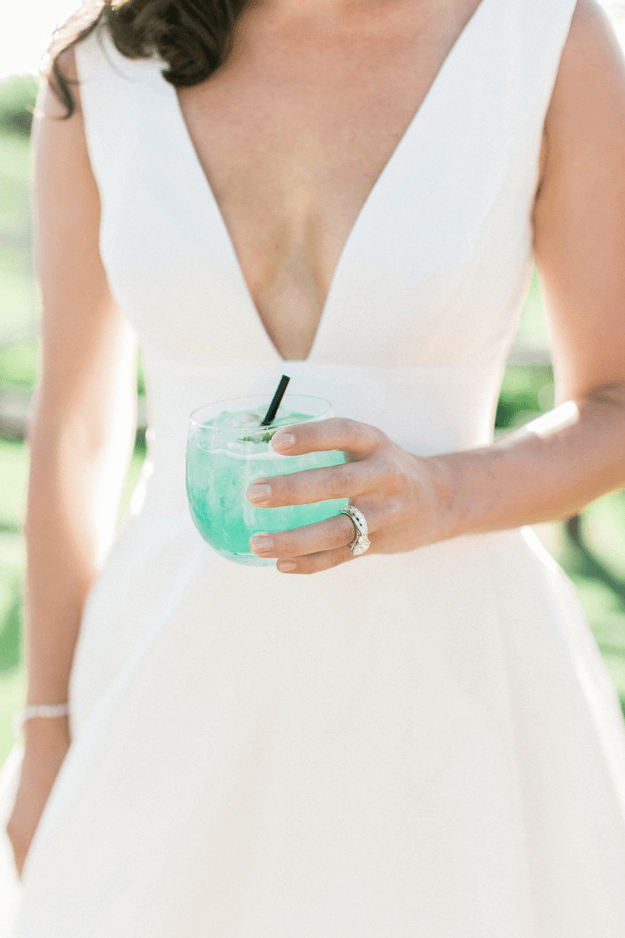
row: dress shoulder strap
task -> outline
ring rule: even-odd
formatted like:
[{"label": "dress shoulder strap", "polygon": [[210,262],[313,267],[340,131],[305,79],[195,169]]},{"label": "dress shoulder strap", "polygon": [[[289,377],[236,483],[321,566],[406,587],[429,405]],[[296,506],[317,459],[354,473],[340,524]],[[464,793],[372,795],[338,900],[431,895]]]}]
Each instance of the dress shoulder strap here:
[{"label": "dress shoulder strap", "polygon": [[156,57],[131,59],[118,51],[105,24],[101,21],[91,33],[75,45],[75,55],[87,144],[93,171],[99,185],[110,178],[110,170],[119,167],[121,161],[135,151],[139,140],[149,142],[150,147],[158,147],[158,110],[164,82],[159,72],[165,64]]},{"label": "dress shoulder strap", "polygon": [[510,69],[516,69],[521,76],[528,95],[532,96],[532,104],[544,116],[550,102],[562,55],[578,0],[504,0],[503,6],[510,6],[509,27],[512,31],[515,39],[510,45],[513,55],[510,65]]}]

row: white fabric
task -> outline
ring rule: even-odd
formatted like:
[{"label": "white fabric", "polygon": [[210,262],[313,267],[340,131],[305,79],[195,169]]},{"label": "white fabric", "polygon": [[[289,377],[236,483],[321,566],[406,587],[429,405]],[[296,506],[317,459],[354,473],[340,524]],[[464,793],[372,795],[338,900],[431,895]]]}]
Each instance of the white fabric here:
[{"label": "white fabric", "polygon": [[[471,447],[491,440],[498,389],[531,267],[531,215],[543,123],[575,0],[482,0],[362,209],[341,257],[309,360],[283,363],[257,316],[226,230],[186,131],[174,89],[161,77],[159,60],[128,60],[94,34],[76,48],[89,151],[103,201],[101,247],[112,290],[142,340],[149,402],[149,459],[130,519],[88,597],[69,687],[73,742],[47,804],[26,862],[12,938],[383,938],[622,938],[625,933],[625,733],[618,700],[569,581],[528,529],[465,537],[400,555],[368,555],[323,574],[305,578],[230,563],[201,541],[186,509],[184,459],[187,416],[197,406],[230,396],[271,392],[284,369],[295,392],[331,398],[337,413],[377,425],[408,450],[425,455]],[[2,774],[7,807],[21,756],[17,746]],[[11,891],[11,870],[1,880]]]}]

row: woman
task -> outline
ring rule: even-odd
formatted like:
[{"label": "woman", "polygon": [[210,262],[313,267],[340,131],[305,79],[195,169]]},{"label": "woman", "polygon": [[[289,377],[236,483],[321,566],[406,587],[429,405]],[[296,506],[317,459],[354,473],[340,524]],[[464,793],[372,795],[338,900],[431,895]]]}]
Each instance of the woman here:
[{"label": "woman", "polygon": [[[37,264],[43,299],[43,373],[30,435],[31,475],[28,513],[28,704],[69,703],[69,715],[27,719],[22,769],[13,758],[16,795],[6,827],[22,882],[17,938],[247,936],[622,938],[625,929],[625,734],[617,699],[568,580],[524,525],[566,517],[625,481],[625,437],[625,71],[612,34],[593,0],[262,0],[246,3],[131,0],[106,14],[57,58],[70,115],[44,81],[34,133]],[[249,542],[259,556],[277,559],[277,569],[238,567],[206,547],[190,522],[183,489],[187,414],[208,401],[271,391],[284,369],[294,390],[332,399],[337,418],[277,434],[272,444],[285,455],[335,448],[349,453],[346,466],[259,481],[246,497],[268,507],[347,496],[369,523],[368,556],[353,555],[354,525],[348,516]],[[492,425],[499,384],[534,256],[549,308],[558,405],[548,416],[493,442]],[[135,332],[142,348],[150,411],[150,456],[132,516],[106,557],[134,427]]]}]

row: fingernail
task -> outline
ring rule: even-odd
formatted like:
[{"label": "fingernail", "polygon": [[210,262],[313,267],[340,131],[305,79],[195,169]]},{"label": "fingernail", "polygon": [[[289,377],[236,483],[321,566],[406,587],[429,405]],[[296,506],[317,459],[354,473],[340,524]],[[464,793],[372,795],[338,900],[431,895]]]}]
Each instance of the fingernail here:
[{"label": "fingernail", "polygon": [[281,572],[291,572],[295,570],[297,566],[296,563],[288,561],[280,561],[277,565],[277,569]]},{"label": "fingernail", "polygon": [[295,436],[290,433],[285,433],[278,431],[272,438],[272,446],[279,451],[291,449],[295,442]]},{"label": "fingernail", "polygon": [[272,492],[271,486],[267,484],[253,484],[248,487],[246,494],[248,500],[255,502],[260,502],[268,500],[271,498]]},{"label": "fingernail", "polygon": [[273,541],[271,537],[261,534],[256,534],[251,537],[249,542],[250,548],[262,551],[270,551],[273,547]]}]

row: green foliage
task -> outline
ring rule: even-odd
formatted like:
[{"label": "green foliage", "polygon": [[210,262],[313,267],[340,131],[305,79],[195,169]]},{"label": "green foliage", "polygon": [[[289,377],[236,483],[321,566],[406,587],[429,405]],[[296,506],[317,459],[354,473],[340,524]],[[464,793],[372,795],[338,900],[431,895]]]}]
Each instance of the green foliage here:
[{"label": "green foliage", "polygon": [[28,137],[30,133],[32,121],[32,113],[35,103],[38,87],[38,79],[34,76],[16,76],[0,81],[0,130]]},{"label": "green foliage", "polygon": [[140,353],[139,353],[137,365],[137,391],[140,397],[146,394],[144,374],[142,362]]},{"label": "green foliage", "polygon": [[16,582],[14,587],[13,600],[8,609],[0,626],[0,673],[10,671],[21,664],[21,615],[22,607],[21,590]]},{"label": "green foliage", "polygon": [[19,342],[0,348],[0,388],[6,384],[13,384],[21,387],[32,388],[36,385],[39,368],[39,354],[36,342],[34,341]]},{"label": "green foliage", "polygon": [[0,131],[0,344],[35,335],[39,301],[32,271],[31,250],[29,181],[30,177],[31,159],[29,139],[15,132]]},{"label": "green foliage", "polygon": [[527,422],[552,408],[554,391],[552,369],[544,366],[534,366],[532,367],[511,367],[506,370],[500,394],[496,415],[496,429],[510,429]]}]

